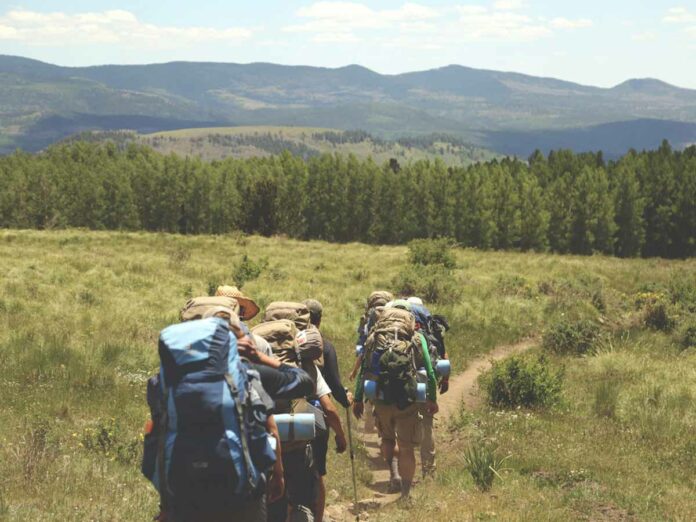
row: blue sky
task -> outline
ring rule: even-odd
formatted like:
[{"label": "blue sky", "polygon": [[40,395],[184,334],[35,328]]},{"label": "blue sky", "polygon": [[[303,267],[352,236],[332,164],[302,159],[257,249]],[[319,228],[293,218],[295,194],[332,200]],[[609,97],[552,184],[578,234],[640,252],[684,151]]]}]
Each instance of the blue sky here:
[{"label": "blue sky", "polygon": [[591,0],[568,2],[544,0],[332,1],[277,1],[169,0],[165,2],[121,0],[0,0],[0,54],[16,54],[63,65],[87,65],[109,63],[146,63],[179,60],[223,61],[244,63],[257,61],[335,67],[357,63],[382,73],[394,73],[438,67],[453,63],[481,68],[516,71],[536,75],[555,77],[592,85],[611,86],[629,78],[655,77],[683,87],[696,88],[696,0],[665,0],[645,2],[622,0]]}]

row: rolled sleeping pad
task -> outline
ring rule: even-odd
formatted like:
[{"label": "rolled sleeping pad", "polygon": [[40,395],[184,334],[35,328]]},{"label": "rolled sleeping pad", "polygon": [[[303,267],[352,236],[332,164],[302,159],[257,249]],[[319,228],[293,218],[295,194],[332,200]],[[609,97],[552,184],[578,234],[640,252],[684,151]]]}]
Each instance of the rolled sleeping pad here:
[{"label": "rolled sleeping pad", "polygon": [[421,403],[426,402],[427,394],[427,385],[424,383],[418,383],[417,386],[416,398],[416,402],[417,402]]},{"label": "rolled sleeping pad", "polygon": [[[368,400],[372,401],[383,398],[383,394],[380,392],[378,397],[377,390],[377,381],[367,380],[364,383],[364,392],[365,396]],[[427,385],[424,383],[417,383],[416,402],[425,402],[427,393]]]},{"label": "rolled sleeping pad", "polygon": [[308,441],[314,439],[316,435],[315,428],[315,416],[311,413],[301,413],[297,414],[277,414],[273,416],[278,427],[281,442]]},{"label": "rolled sleeping pad", "polygon": [[436,372],[439,376],[444,378],[449,377],[451,369],[451,365],[449,360],[444,359],[440,359],[436,365]]},{"label": "rolled sleeping pad", "polygon": [[377,382],[373,380],[364,380],[364,395],[368,400],[373,401],[377,399]]}]

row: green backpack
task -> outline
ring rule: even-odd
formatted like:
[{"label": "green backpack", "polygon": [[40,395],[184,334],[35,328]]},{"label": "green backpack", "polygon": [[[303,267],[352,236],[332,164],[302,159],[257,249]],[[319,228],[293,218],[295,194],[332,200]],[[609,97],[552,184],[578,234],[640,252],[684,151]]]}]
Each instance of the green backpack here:
[{"label": "green backpack", "polygon": [[414,317],[409,311],[397,308],[386,308],[379,311],[378,318],[366,343],[366,358],[367,370],[365,375],[367,379],[377,381],[377,387],[380,398],[384,403],[396,405],[401,410],[405,409],[416,401],[417,383],[417,341]]}]

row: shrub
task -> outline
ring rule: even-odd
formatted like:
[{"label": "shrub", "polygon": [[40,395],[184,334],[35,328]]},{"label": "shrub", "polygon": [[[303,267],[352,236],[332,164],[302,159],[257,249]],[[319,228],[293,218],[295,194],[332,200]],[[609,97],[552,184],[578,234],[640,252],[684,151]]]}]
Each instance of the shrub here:
[{"label": "shrub", "polygon": [[435,303],[449,303],[456,302],[461,295],[461,290],[456,279],[451,271],[441,266],[428,266],[414,265],[408,267],[400,272],[393,281],[393,285],[401,295],[416,295],[428,302]]},{"label": "shrub", "polygon": [[242,288],[246,282],[257,279],[263,271],[268,265],[268,259],[263,258],[258,261],[254,261],[245,254],[244,254],[241,261],[235,266],[232,275],[234,281],[238,288]]},{"label": "shrub", "polygon": [[696,347],[696,320],[691,322],[687,323],[680,329],[678,336],[678,341],[680,345],[683,349],[687,349]]},{"label": "shrub", "polygon": [[496,287],[498,292],[503,295],[509,295],[529,299],[534,296],[534,289],[524,277],[518,275],[506,274],[500,276],[497,278]]},{"label": "shrub", "polygon": [[88,427],[84,429],[80,440],[80,446],[87,450],[101,454],[111,460],[126,464],[131,464],[137,461],[140,455],[141,438],[129,436],[113,418],[108,420],[101,420],[92,426]]},{"label": "shrub", "polygon": [[676,323],[676,320],[672,314],[671,306],[665,300],[661,298],[648,302],[643,309],[643,321],[647,327],[664,332],[671,331]]},{"label": "shrub", "polygon": [[468,446],[464,453],[464,459],[465,467],[471,475],[474,482],[479,489],[484,492],[490,490],[496,476],[500,478],[500,473],[503,469],[504,461],[511,457],[509,455],[500,459],[496,454],[496,448],[492,446],[484,441],[480,441]]},{"label": "shrub", "polygon": [[673,275],[669,282],[668,287],[671,303],[680,305],[690,312],[696,312],[696,276],[685,274]]},{"label": "shrub", "polygon": [[489,405],[496,407],[550,407],[560,403],[564,373],[563,369],[553,370],[544,356],[540,356],[536,359],[525,359],[521,357],[511,357],[505,360],[494,364],[490,372],[483,377],[482,384],[487,394]]},{"label": "shrub", "polygon": [[560,354],[582,355],[588,353],[592,348],[599,335],[599,326],[596,322],[587,319],[571,320],[565,318],[561,318],[549,327],[543,336],[543,347],[555,353]]},{"label": "shrub", "polygon": [[417,265],[441,265],[450,269],[455,268],[456,264],[454,257],[451,250],[452,242],[448,239],[445,238],[441,239],[420,239],[411,241],[408,245],[410,263]]},{"label": "shrub", "polygon": [[595,390],[593,408],[594,413],[599,417],[615,418],[617,408],[619,393],[619,384],[615,381],[610,379],[606,379],[601,381]]}]

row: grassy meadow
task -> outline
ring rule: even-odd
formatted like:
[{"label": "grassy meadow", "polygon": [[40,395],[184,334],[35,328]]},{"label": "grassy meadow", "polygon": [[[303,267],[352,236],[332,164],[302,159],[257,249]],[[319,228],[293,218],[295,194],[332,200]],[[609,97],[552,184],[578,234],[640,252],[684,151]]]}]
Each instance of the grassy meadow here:
[{"label": "grassy meadow", "polygon": [[[438,299],[430,308],[449,317],[448,349],[456,373],[468,360],[499,345],[533,337],[545,340],[524,357],[537,358],[542,352],[551,369],[565,369],[560,402],[549,408],[499,409],[483,406],[451,420],[441,443],[438,474],[418,485],[412,510],[394,506],[370,515],[370,520],[606,520],[693,520],[696,514],[696,351],[693,347],[696,330],[696,260],[673,261],[490,252],[454,248],[455,267],[439,271],[444,282],[416,289]],[[63,520],[136,521],[149,519],[157,510],[157,494],[139,473],[140,434],[148,416],[144,382],[157,368],[156,340],[160,329],[177,320],[179,309],[189,297],[204,294],[219,283],[232,283],[245,254],[261,270],[258,278],[247,281],[243,289],[263,306],[275,300],[319,299],[325,306],[324,332],[337,346],[343,376],[353,364],[354,332],[367,295],[374,289],[414,288],[408,248],[295,241],[280,237],[198,236],[116,232],[0,230],[0,520]],[[479,492],[468,472],[462,450],[478,440],[494,446],[498,456],[509,456],[489,492]],[[329,503],[351,499],[348,457],[329,455]],[[550,333],[572,340],[582,320],[594,328],[581,356],[549,346]],[[359,460],[362,493],[370,476],[366,461]]]}]

